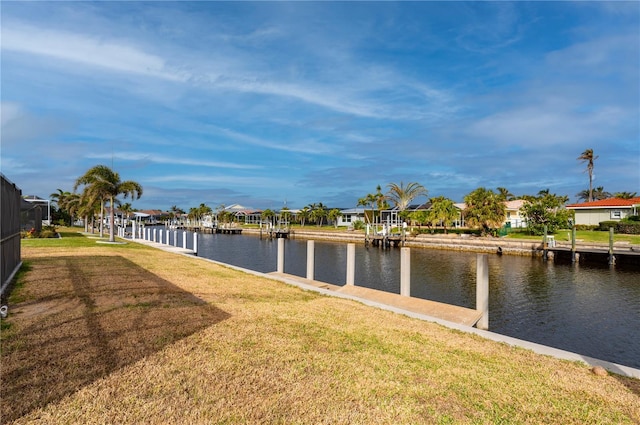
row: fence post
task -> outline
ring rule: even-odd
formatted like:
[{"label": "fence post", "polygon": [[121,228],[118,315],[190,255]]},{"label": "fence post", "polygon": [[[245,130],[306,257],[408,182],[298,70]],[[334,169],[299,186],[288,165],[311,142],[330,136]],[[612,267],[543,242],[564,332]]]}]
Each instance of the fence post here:
[{"label": "fence post", "polygon": [[488,258],[486,254],[477,254],[476,275],[476,309],[483,314],[476,325],[477,328],[487,330],[489,327],[489,288],[488,265]]},{"label": "fence post", "polygon": [[410,248],[406,247],[401,247],[401,253],[400,274],[401,272],[400,281],[400,295],[410,297],[410,274],[411,270],[410,261]]},{"label": "fence post", "polygon": [[307,265],[306,278],[310,280],[314,280],[314,274],[315,248],[315,244],[313,240],[307,240]]},{"label": "fence post", "polygon": [[347,243],[347,260],[346,281],[346,285],[351,285],[351,286],[355,285],[355,243]]},{"label": "fence post", "polygon": [[284,238],[278,238],[277,247],[277,272],[280,273],[284,273],[285,252],[284,251]]}]

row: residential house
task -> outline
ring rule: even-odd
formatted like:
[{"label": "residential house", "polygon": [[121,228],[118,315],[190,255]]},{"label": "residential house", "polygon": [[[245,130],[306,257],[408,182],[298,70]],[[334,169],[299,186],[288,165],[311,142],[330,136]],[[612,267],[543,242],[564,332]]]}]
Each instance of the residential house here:
[{"label": "residential house", "polygon": [[341,209],[340,211],[341,215],[337,218],[337,227],[351,227],[357,221],[365,221],[365,217],[364,208],[353,208],[349,209]]},{"label": "residential house", "polygon": [[506,201],[505,204],[506,213],[505,224],[506,227],[517,228],[523,228],[527,227],[526,218],[522,215],[521,210],[526,201],[521,199],[517,199],[519,200]]},{"label": "residential house", "polygon": [[575,225],[597,225],[601,222],[606,221],[618,221],[629,216],[640,214],[640,197],[630,198],[632,199],[611,198],[589,202],[567,205],[566,208],[575,212]]}]

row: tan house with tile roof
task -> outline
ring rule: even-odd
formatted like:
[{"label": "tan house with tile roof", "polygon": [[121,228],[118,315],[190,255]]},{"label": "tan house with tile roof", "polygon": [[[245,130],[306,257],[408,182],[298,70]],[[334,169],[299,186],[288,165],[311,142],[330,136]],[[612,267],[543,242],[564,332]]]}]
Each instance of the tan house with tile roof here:
[{"label": "tan house with tile roof", "polygon": [[626,217],[640,214],[640,197],[636,197],[630,199],[612,198],[576,204],[572,204],[565,206],[569,210],[573,210],[575,214],[575,225],[597,225],[601,222],[606,221],[618,221]]},{"label": "tan house with tile roof", "polygon": [[512,228],[523,228],[527,226],[526,219],[522,214],[520,210],[526,201],[522,199],[507,201],[505,203],[505,216],[506,214],[505,225],[509,224],[508,225]]}]

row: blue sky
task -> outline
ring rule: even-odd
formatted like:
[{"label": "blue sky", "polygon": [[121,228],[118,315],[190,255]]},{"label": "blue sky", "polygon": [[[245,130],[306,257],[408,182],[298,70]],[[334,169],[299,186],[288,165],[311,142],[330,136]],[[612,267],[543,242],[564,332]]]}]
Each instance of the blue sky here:
[{"label": "blue sky", "polygon": [[47,197],[58,189],[71,191],[76,178],[96,164],[112,166],[124,180],[135,180],[144,187],[143,198],[132,203],[136,209],[230,205],[236,203],[255,208],[299,208],[319,201],[330,207],[354,208],[359,198],[391,183],[418,182],[428,189],[429,197],[444,195],[457,202],[477,187],[507,187],[514,195],[535,194],[544,189],[574,199],[578,192],[588,187],[588,177],[577,157],[589,147],[597,154],[594,185],[611,192],[640,190],[640,2],[48,2],[1,2],[1,171],[27,194]]}]

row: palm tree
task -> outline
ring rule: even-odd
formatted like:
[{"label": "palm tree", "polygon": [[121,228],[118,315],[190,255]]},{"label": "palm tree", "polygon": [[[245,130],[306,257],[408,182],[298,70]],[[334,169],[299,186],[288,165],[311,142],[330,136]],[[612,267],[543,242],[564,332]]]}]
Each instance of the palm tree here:
[{"label": "palm tree", "polygon": [[480,187],[464,197],[464,201],[466,204],[464,214],[467,224],[473,227],[481,227],[484,233],[490,233],[492,229],[496,229],[502,226],[505,220],[506,214],[506,207],[504,201],[494,192],[485,188]]},{"label": "palm tree", "polygon": [[132,198],[139,199],[142,194],[142,186],[138,183],[134,181],[121,181],[118,173],[103,165],[99,165],[90,169],[76,181],[74,190],[81,185],[85,185],[88,191],[89,197],[95,199],[99,199],[104,207],[104,201],[108,200],[110,204],[110,231],[109,242],[115,242],[114,225],[114,215],[117,198],[121,194],[126,198],[130,195]]},{"label": "palm tree", "polygon": [[607,199],[612,197],[611,193],[605,191],[603,187],[599,186],[600,187],[593,188],[590,193],[588,189],[583,190],[576,194],[577,199],[587,201],[589,200],[589,196],[591,196],[592,201]]},{"label": "palm tree", "polygon": [[[69,213],[65,206],[66,199],[71,193],[67,191],[63,191],[62,189],[57,189],[57,192],[52,193],[49,195],[52,201],[57,204],[59,213],[62,219],[66,218],[65,213]],[[71,219],[71,225],[72,223],[72,217]]]},{"label": "palm tree", "polygon": [[503,187],[497,187],[498,195],[506,201],[510,201],[515,199],[515,197],[507,188]]},{"label": "palm tree", "polygon": [[433,223],[442,223],[446,235],[447,229],[459,215],[459,213],[453,201],[443,196],[431,198],[431,207],[428,212],[429,220]]},{"label": "palm tree", "polygon": [[328,218],[334,222],[334,226],[337,230],[338,224],[338,216],[339,218],[342,214],[339,209],[335,208],[332,208],[328,213]]},{"label": "palm tree", "polygon": [[366,207],[369,206],[372,211],[372,222],[374,217],[376,209],[379,213],[381,222],[381,214],[382,210],[388,208],[387,198],[382,192],[381,187],[379,184],[376,188],[376,192],[368,194],[364,197],[359,199],[357,205],[365,207],[365,220],[370,221],[366,213]]},{"label": "palm tree", "polygon": [[272,220],[275,215],[275,214],[271,209],[267,209],[261,212],[261,219],[264,221],[266,221],[271,224],[273,224],[273,220]]},{"label": "palm tree", "polygon": [[594,155],[593,149],[587,149],[576,159],[583,163],[587,162],[587,171],[589,175],[589,196],[588,200],[589,202],[593,201],[593,185],[592,187],[593,179],[593,175],[594,161],[599,157]]},{"label": "palm tree", "polygon": [[310,210],[308,206],[304,206],[298,213],[297,216],[299,217],[301,226],[304,227],[305,223],[305,221],[309,218],[311,210]]},{"label": "palm tree", "polygon": [[637,196],[637,192],[616,192],[614,195],[615,198],[626,199],[631,199],[636,197]]},{"label": "palm tree", "polygon": [[61,208],[65,209],[69,213],[70,219],[70,225],[73,226],[75,214],[80,210],[81,206],[81,196],[76,193],[70,193],[66,195],[62,201],[58,201]]},{"label": "palm tree", "polygon": [[414,182],[408,183],[406,187],[404,185],[402,181],[399,185],[392,183],[388,184],[389,191],[387,195],[387,199],[390,199],[401,212],[405,210],[413,200],[420,196],[426,196],[429,192],[421,185]]},{"label": "palm tree", "polygon": [[320,227],[322,226],[324,217],[327,215],[326,206],[321,202],[319,203],[314,203],[309,205],[310,213],[310,217],[315,221],[317,226]]},{"label": "palm tree", "polygon": [[120,206],[120,210],[125,214],[125,222],[128,221],[130,215],[133,211],[132,205],[129,203],[125,203]]},{"label": "palm tree", "polygon": [[611,193],[608,192],[604,190],[603,186],[597,186],[593,191],[593,200],[600,200],[607,199],[612,197]]}]

